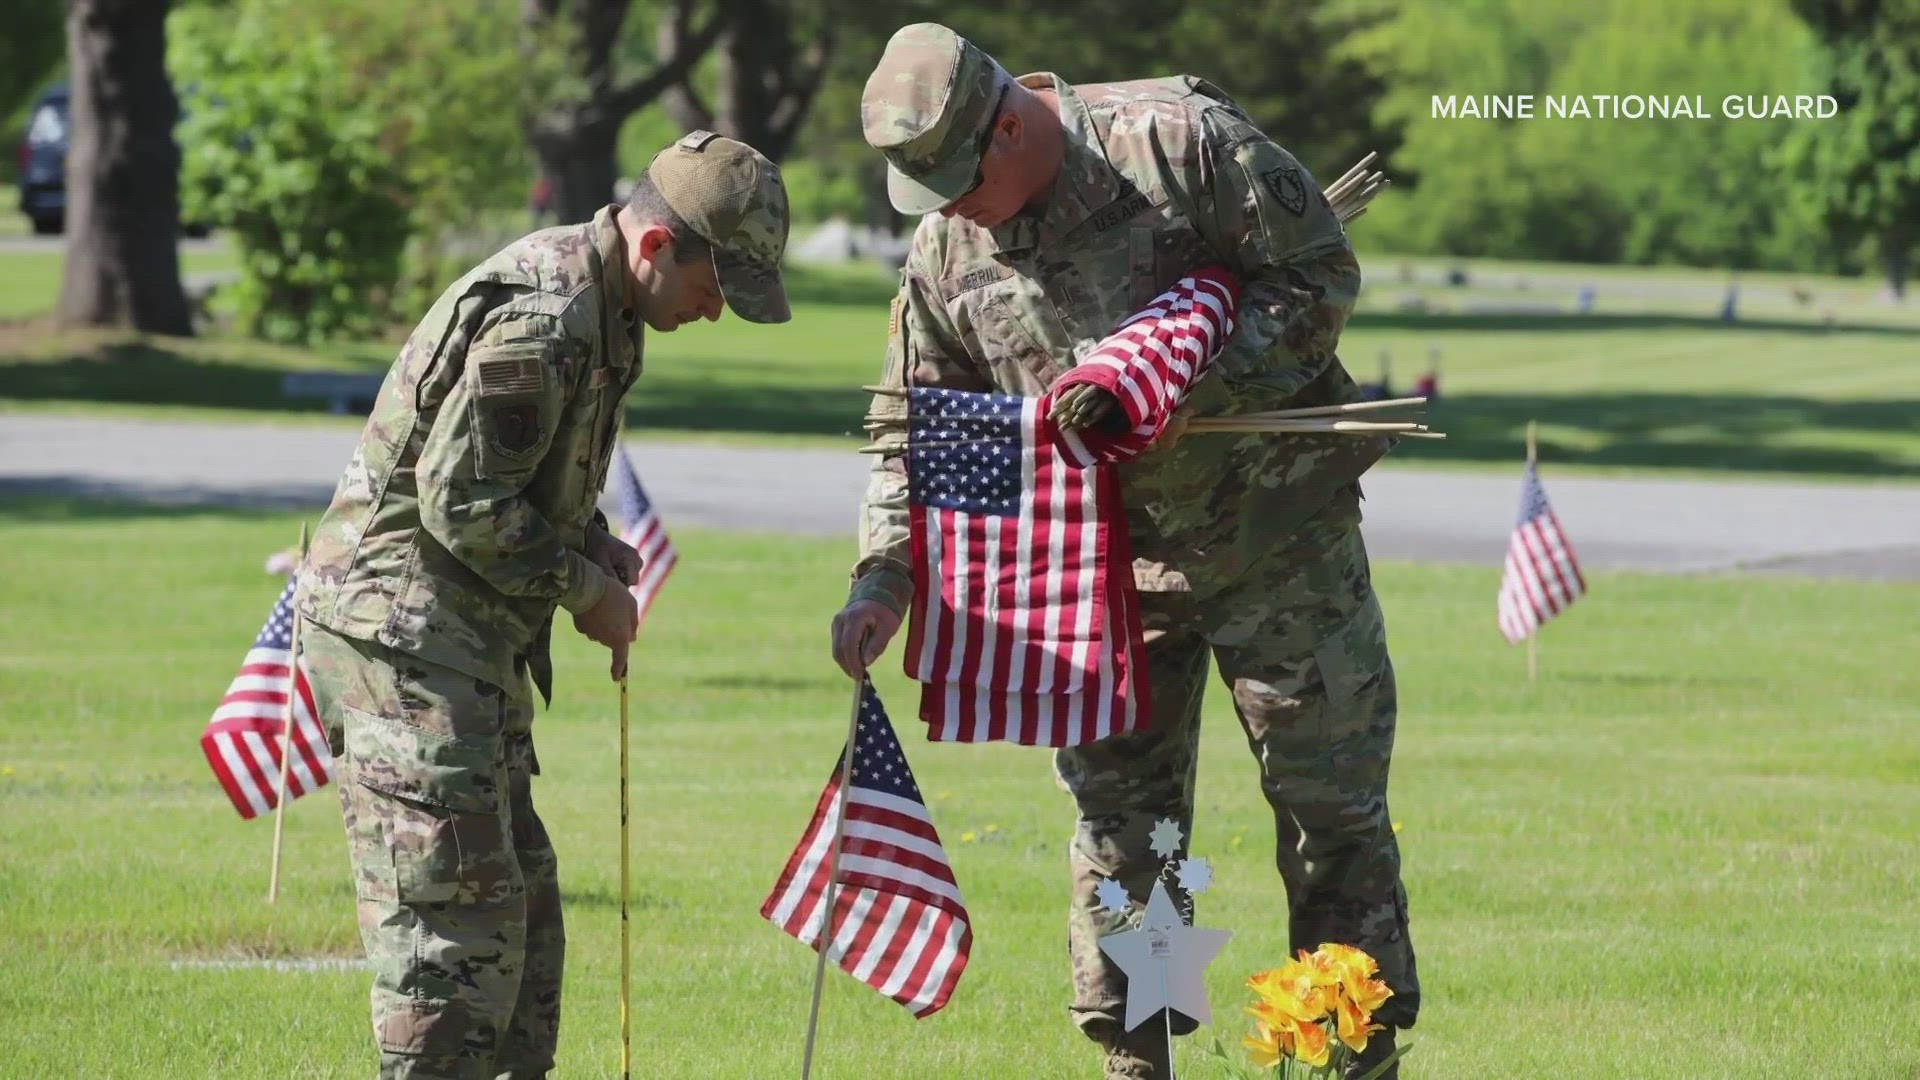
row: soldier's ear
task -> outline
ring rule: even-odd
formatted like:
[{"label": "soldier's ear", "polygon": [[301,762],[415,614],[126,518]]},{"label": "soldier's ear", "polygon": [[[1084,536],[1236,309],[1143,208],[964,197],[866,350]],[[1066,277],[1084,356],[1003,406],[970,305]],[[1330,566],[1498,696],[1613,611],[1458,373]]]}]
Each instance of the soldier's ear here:
[{"label": "soldier's ear", "polygon": [[662,251],[672,246],[674,238],[670,229],[657,223],[644,225],[638,237],[639,255],[649,263],[660,260]]}]

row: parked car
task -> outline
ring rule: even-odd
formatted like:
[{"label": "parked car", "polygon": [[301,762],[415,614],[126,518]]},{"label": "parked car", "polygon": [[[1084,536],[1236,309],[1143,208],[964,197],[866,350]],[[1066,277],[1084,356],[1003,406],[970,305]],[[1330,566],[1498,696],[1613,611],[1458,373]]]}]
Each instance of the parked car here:
[{"label": "parked car", "polygon": [[[21,212],[30,219],[35,233],[46,235],[61,233],[64,228],[66,205],[65,164],[70,142],[68,85],[61,83],[47,90],[33,105],[26,133],[19,150],[19,203]],[[204,237],[211,231],[207,225],[183,222],[182,231],[190,237]]]},{"label": "parked car", "polygon": [[62,83],[45,92],[32,106],[26,133],[19,150],[19,202],[21,211],[30,219],[35,233],[56,234],[63,231],[66,205],[64,168],[69,142],[69,100],[67,87]]}]

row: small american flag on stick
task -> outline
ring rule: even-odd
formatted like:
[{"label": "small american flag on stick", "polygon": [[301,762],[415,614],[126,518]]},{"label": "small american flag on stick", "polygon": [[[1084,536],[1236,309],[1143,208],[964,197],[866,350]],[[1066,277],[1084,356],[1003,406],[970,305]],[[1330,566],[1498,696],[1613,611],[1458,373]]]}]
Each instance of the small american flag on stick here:
[{"label": "small american flag on stick", "polygon": [[677,562],[677,552],[644,490],[626,452],[622,449],[617,455],[613,480],[614,495],[623,542],[636,549],[643,561],[638,581],[630,590],[637,599],[640,620],[644,622],[657,594]]},{"label": "small american flag on stick", "polygon": [[845,824],[834,891],[829,960],[922,1018],[945,1006],[968,961],[972,939],[969,917],[938,834],[880,700],[870,684],[864,684],[849,755],[844,751],[801,839],[760,913],[783,931],[818,949],[832,865],[834,836],[844,807]]},{"label": "small american flag on stick", "polygon": [[1524,475],[1519,517],[1509,544],[1498,602],[1499,628],[1510,643],[1517,644],[1531,637],[1544,622],[1561,612],[1587,590],[1572,547],[1550,505],[1533,459],[1529,458]]},{"label": "small american flag on stick", "polygon": [[294,799],[327,784],[332,777],[331,751],[317,717],[305,670],[293,671],[290,652],[297,578],[289,580],[201,738],[201,745],[220,784],[241,816],[249,820],[275,807],[284,724],[290,691],[294,696],[292,751],[287,773],[288,794]]}]

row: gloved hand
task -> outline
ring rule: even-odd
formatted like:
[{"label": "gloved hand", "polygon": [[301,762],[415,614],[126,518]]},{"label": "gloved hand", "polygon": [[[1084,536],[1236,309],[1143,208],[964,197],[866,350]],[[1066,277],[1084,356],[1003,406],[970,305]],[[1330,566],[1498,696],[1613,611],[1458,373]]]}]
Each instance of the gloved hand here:
[{"label": "gloved hand", "polygon": [[1049,417],[1061,430],[1070,432],[1084,430],[1115,415],[1121,415],[1118,401],[1105,390],[1090,384],[1083,384],[1068,388],[1056,398],[1049,412]]}]

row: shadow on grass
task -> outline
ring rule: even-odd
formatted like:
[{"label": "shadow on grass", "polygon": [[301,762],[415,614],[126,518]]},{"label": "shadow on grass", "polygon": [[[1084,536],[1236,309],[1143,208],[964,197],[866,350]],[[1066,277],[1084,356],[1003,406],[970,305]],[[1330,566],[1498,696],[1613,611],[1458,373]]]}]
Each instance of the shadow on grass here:
[{"label": "shadow on grass", "polygon": [[1541,453],[1557,463],[1607,467],[1654,467],[1892,477],[1920,477],[1920,444],[1914,418],[1920,415],[1920,399],[1837,402],[1798,397],[1635,393],[1586,395],[1470,394],[1446,397],[1429,409],[1429,423],[1448,434],[1447,440],[1403,444],[1394,454],[1410,460],[1517,463],[1525,459],[1527,421],[1541,423]]},{"label": "shadow on grass", "polygon": [[[56,336],[53,356],[12,362],[0,351],[0,397],[28,401],[48,400],[243,409],[291,413],[326,412],[326,401],[315,398],[288,398],[281,393],[282,378],[295,367],[277,363],[250,363],[223,355],[235,352],[233,342],[220,340],[148,338],[99,341],[83,335]],[[389,360],[329,358],[331,370],[370,374],[382,374]]]},{"label": "shadow on grass", "polygon": [[[88,489],[83,478],[49,478],[46,488],[0,485],[0,518],[12,523],[85,523],[102,521],[129,522],[138,519],[183,519],[202,517],[225,524],[238,520],[278,518],[283,514],[257,504],[233,505],[210,503],[175,505],[145,502],[111,492]],[[327,505],[324,495],[317,505],[310,499],[298,505],[317,511]]]}]

